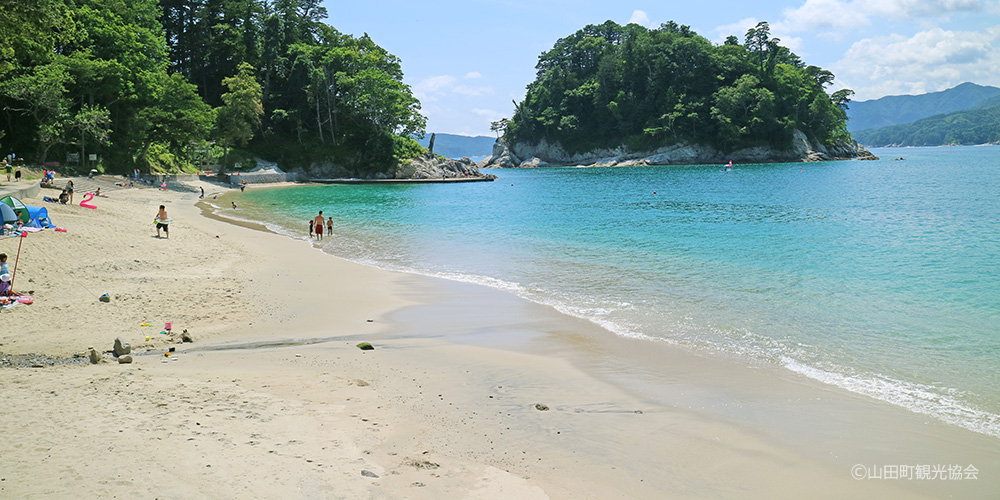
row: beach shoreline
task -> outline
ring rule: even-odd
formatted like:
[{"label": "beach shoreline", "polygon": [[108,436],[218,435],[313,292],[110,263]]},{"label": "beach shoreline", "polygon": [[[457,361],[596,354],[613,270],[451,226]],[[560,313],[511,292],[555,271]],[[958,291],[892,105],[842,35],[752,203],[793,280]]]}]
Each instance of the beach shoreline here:
[{"label": "beach shoreline", "polygon": [[[79,207],[50,207],[51,218],[70,232],[31,234],[22,268],[38,302],[0,313],[2,323],[24,325],[0,334],[0,352],[73,356],[93,345],[109,350],[115,337],[124,336],[137,352],[133,365],[118,365],[108,354],[103,365],[0,370],[0,425],[21,438],[0,445],[4,475],[0,495],[59,498],[85,483],[94,496],[257,498],[844,498],[984,497],[998,489],[996,439],[951,426],[787,372],[684,351],[680,348],[614,336],[593,324],[493,289],[366,267],[319,252],[309,243],[208,216],[194,191],[113,190],[93,214]],[[974,482],[853,479],[851,466],[940,464],[974,465],[981,472]],[[169,240],[139,230],[162,202],[175,220]],[[194,344],[175,344],[174,335],[158,333],[165,320],[192,332]],[[353,345],[370,341],[377,349],[365,353]],[[97,302],[100,292],[112,295],[111,304]],[[170,359],[161,354],[171,345],[177,349]]]}]

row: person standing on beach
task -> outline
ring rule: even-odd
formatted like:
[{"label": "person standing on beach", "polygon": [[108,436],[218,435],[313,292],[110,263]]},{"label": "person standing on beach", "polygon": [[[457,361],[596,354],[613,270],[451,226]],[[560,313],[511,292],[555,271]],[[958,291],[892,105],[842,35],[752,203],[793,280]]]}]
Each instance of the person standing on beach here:
[{"label": "person standing on beach", "polygon": [[12,168],[8,163],[6,158],[5,158],[0,161],[0,166],[2,166],[5,171],[7,177],[7,181],[10,182],[11,178]]},{"label": "person standing on beach", "polygon": [[310,220],[309,223],[309,235],[311,239],[314,237],[314,220]]},{"label": "person standing on beach", "polygon": [[169,238],[169,228],[168,230],[169,218],[164,205],[160,205],[159,210],[155,218],[157,234],[157,237],[160,237],[160,233],[161,227],[166,234],[166,238],[170,239]]},{"label": "person standing on beach", "polygon": [[314,229],[318,240],[322,240],[323,234],[323,227],[325,223],[325,220],[323,216],[323,212],[319,211],[318,215],[314,218]]},{"label": "person standing on beach", "polygon": [[16,168],[15,175],[15,182],[19,182],[22,174],[20,165]]},{"label": "person standing on beach", "polygon": [[73,194],[74,188],[73,181],[70,179],[67,183],[65,190],[68,193],[69,197],[69,203],[72,204],[73,202]]},{"label": "person standing on beach", "polygon": [[204,188],[202,187],[200,187],[201,195],[200,193],[199,199],[203,199],[204,197]]},{"label": "person standing on beach", "polygon": [[327,218],[327,230],[326,232],[327,236],[328,236],[332,235],[333,224],[332,220],[332,216]]}]

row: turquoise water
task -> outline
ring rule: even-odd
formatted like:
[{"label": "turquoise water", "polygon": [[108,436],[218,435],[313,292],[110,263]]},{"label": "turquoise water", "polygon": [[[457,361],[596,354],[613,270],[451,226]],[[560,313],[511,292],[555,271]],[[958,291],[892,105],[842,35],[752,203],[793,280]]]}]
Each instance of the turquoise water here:
[{"label": "turquoise water", "polygon": [[715,166],[499,170],[497,182],[456,185],[333,185],[246,191],[239,211],[288,235],[305,238],[309,220],[320,209],[335,219],[334,237],[324,240],[324,251],[378,267],[411,271],[497,287],[600,324],[611,332],[783,366],[795,372],[1000,438],[1000,169],[1000,147],[881,149],[876,154],[906,160],[739,165],[728,173]]}]

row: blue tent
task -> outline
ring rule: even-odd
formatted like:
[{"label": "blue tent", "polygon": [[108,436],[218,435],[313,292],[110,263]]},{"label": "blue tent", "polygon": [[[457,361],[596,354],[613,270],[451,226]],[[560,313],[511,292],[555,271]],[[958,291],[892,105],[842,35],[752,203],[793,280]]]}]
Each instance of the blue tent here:
[{"label": "blue tent", "polygon": [[56,227],[49,218],[46,207],[42,207],[26,206],[29,216],[29,221],[26,225],[30,227],[48,228],[52,228]]},{"label": "blue tent", "polygon": [[16,224],[18,217],[17,215],[11,207],[4,203],[0,203],[0,225],[7,224]]}]

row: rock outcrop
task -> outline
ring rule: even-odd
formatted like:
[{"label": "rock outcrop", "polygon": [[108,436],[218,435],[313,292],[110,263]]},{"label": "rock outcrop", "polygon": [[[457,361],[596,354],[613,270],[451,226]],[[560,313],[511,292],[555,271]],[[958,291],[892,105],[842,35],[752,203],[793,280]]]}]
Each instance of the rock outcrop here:
[{"label": "rock outcrop", "polygon": [[682,142],[650,151],[630,151],[625,145],[609,149],[599,149],[583,153],[568,153],[559,143],[551,144],[544,139],[535,145],[516,144],[509,148],[502,138],[494,144],[493,155],[477,164],[477,168],[529,168],[549,166],[631,166],[685,164],[710,164],[725,163],[729,161],[761,163],[773,162],[820,161],[874,157],[871,153],[853,141],[831,148],[810,140],[803,132],[795,129],[791,146],[785,150],[777,150],[767,147],[753,147],[725,153],[708,146]]},{"label": "rock outcrop", "polygon": [[495,178],[495,176],[483,174],[472,160],[466,156],[459,160],[449,159],[430,154],[425,154],[418,157],[404,162],[397,167],[392,178],[399,179],[439,179],[462,178]]}]

